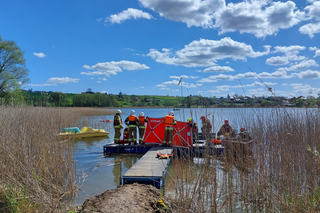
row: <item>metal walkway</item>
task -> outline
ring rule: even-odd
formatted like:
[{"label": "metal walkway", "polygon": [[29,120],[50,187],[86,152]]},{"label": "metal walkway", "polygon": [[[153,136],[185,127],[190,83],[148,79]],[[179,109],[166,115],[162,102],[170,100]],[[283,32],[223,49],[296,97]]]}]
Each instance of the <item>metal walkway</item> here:
[{"label": "metal walkway", "polygon": [[165,159],[156,158],[158,153],[165,154],[172,154],[174,148],[168,147],[152,147],[146,154],[142,156],[142,158],[125,173],[122,177],[122,184],[134,183],[134,182],[146,184],[151,184],[158,188],[160,188],[164,180],[164,177],[171,158]]}]

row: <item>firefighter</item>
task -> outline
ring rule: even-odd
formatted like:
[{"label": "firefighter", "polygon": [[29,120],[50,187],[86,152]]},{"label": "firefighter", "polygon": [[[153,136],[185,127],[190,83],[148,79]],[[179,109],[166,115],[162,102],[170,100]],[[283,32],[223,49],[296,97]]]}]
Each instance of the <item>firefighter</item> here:
[{"label": "firefighter", "polygon": [[197,139],[198,141],[198,126],[196,122],[195,124],[192,118],[190,118],[186,121],[188,121],[188,123],[192,130],[193,141],[194,143]]},{"label": "firefighter", "polygon": [[128,141],[129,143],[133,143],[135,146],[137,143],[137,127],[139,123],[138,117],[135,115],[135,111],[133,109],[130,113],[130,114],[125,120],[126,125],[129,126],[128,131],[129,137]]},{"label": "firefighter", "polygon": [[162,121],[165,122],[165,131],[164,135],[163,146],[171,146],[173,135],[174,124],[175,126],[176,124],[176,122],[174,118],[174,112],[172,111],[168,114],[170,115],[166,115],[164,120]]},{"label": "firefighter", "polygon": [[225,120],[225,124],[222,125],[218,133],[218,140],[222,134],[223,136],[224,134],[225,139],[227,139],[227,140],[231,138],[232,131],[233,131],[231,126],[228,121],[229,120]]},{"label": "firefighter", "polygon": [[247,142],[252,140],[251,136],[249,134],[245,129],[243,126],[240,130],[239,137],[238,139],[243,142]]},{"label": "firefighter", "polygon": [[209,120],[209,119],[204,116],[201,116],[200,118],[202,122],[202,128],[201,126],[202,135],[203,139],[208,140],[206,139],[210,139],[210,134],[212,126],[212,125]]},{"label": "firefighter", "polygon": [[124,144],[130,142],[128,140],[129,138],[128,129],[127,125],[123,132],[123,134]]},{"label": "firefighter", "polygon": [[121,132],[122,127],[123,129],[122,119],[120,115],[121,114],[121,110],[119,108],[116,112],[115,117],[114,115],[114,120],[113,124],[115,132],[114,139],[114,143],[119,144],[120,140]]},{"label": "firefighter", "polygon": [[140,144],[144,143],[142,141],[145,131],[146,122],[148,122],[147,118],[144,116],[144,112],[140,112],[138,119],[139,117],[139,126],[138,124],[139,132],[139,142]]}]

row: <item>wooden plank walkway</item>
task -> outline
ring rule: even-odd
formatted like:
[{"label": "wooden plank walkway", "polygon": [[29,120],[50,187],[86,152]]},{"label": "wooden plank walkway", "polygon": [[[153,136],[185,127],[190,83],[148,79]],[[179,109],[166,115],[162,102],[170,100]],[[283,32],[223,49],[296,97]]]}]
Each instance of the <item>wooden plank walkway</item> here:
[{"label": "wooden plank walkway", "polygon": [[159,188],[160,188],[164,174],[166,173],[166,170],[170,161],[170,159],[161,159],[156,157],[158,153],[165,154],[172,154],[173,150],[173,148],[169,147],[153,147],[133,166],[122,176],[123,182],[123,184],[136,182],[141,183],[147,183],[152,184]]}]

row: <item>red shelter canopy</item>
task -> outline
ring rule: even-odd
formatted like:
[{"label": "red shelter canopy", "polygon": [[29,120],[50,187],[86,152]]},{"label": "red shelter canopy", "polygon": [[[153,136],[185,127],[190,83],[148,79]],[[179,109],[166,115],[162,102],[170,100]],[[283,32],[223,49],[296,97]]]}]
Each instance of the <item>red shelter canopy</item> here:
[{"label": "red shelter canopy", "polygon": [[[144,143],[149,144],[162,144],[162,142],[164,138],[165,127],[165,123],[163,122],[164,118],[152,118],[148,117],[148,121],[146,130],[143,139]],[[191,133],[191,127],[189,126],[187,122],[183,122],[177,121],[177,123],[174,127],[173,136],[173,140],[172,145],[175,146],[193,148]]]}]

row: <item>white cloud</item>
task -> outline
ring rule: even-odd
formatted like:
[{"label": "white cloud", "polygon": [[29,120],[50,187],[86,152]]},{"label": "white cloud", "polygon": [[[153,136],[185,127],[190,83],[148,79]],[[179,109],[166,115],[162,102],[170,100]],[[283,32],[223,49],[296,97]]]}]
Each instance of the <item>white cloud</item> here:
[{"label": "white cloud", "polygon": [[183,75],[179,76],[171,76],[168,78],[179,79],[182,77],[184,79],[196,79],[200,77],[196,76],[190,76]]},{"label": "white cloud", "polygon": [[98,80],[104,81],[108,81],[107,80],[106,78],[98,78]]},{"label": "white cloud", "polygon": [[320,72],[318,71],[306,70],[308,71],[305,71],[298,73],[293,74],[295,75],[302,79],[319,79],[320,77]]},{"label": "white cloud", "polygon": [[103,83],[101,81],[97,81],[96,83]]},{"label": "white cloud", "polygon": [[281,84],[284,86],[285,86],[289,85],[286,83]]},{"label": "white cloud", "polygon": [[299,52],[306,49],[306,47],[304,46],[296,45],[292,45],[290,46],[278,46],[274,47],[274,51],[270,52],[273,53],[282,53],[285,55],[283,56],[278,56],[269,58],[266,60],[266,64],[274,66],[286,65],[287,64],[291,61],[297,61],[304,60],[307,58],[304,56],[298,56]]},{"label": "white cloud", "polygon": [[268,0],[257,0],[245,1],[237,3],[230,3],[226,4],[225,0],[179,0],[175,1],[169,0],[139,0],[144,7],[151,9],[156,12],[161,16],[167,19],[185,23],[189,27],[193,26],[207,28],[219,28],[221,33],[238,31],[241,33],[251,33],[258,37],[263,37],[275,34],[281,29],[287,29],[299,23],[305,16],[304,12],[300,12],[293,1],[281,2],[275,2]]},{"label": "white cloud", "polygon": [[140,86],[141,89],[146,88],[144,86]]},{"label": "white cloud", "polygon": [[116,62],[114,61],[101,63],[97,63],[97,64],[90,67],[89,65],[84,65],[83,67],[87,69],[95,70],[97,71],[89,72],[81,72],[82,75],[104,75],[108,77],[110,77],[110,75],[116,75],[118,71],[119,72],[122,72],[122,69],[129,70],[129,71],[136,70],[140,70],[149,69],[149,67],[144,64],[136,63],[138,62],[129,61],[121,60],[123,61]]},{"label": "white cloud", "polygon": [[311,59],[309,60],[305,60],[299,63],[293,65],[289,67],[279,68],[278,71],[299,71],[304,70],[310,67],[315,66],[319,66],[317,62],[315,60]]},{"label": "white cloud", "polygon": [[266,64],[274,66],[285,65],[289,63],[289,61],[287,57],[285,57],[275,56],[277,57],[273,57],[266,59]]},{"label": "white cloud", "polygon": [[203,78],[197,81],[198,82],[203,83],[207,83],[216,82],[218,80],[233,80],[237,77],[235,76],[230,75],[218,74],[220,75],[210,76],[207,78]]},{"label": "white cloud", "polygon": [[304,34],[308,34],[310,38],[313,38],[314,36],[314,34],[320,33],[320,22],[319,22],[315,24],[311,23],[305,25],[299,28],[300,33]]},{"label": "white cloud", "polygon": [[309,47],[310,52],[311,51],[315,51],[315,55],[314,58],[318,56],[320,56],[320,49],[319,49],[316,47]]},{"label": "white cloud", "polygon": [[203,72],[200,70],[196,70],[196,72]]},{"label": "white cloud", "polygon": [[212,17],[213,19],[213,13],[217,11],[225,6],[225,0],[180,0],[176,1],[168,0],[139,0],[142,5],[147,8],[151,9],[156,12],[161,16],[167,19],[176,21],[186,23],[188,27],[195,26],[209,28],[213,26]]},{"label": "white cloud", "polygon": [[[194,88],[202,86],[204,84],[198,84],[200,83],[195,84],[191,83],[182,82],[182,86],[186,88]],[[177,80],[173,80],[171,81],[167,81],[162,83],[161,85],[172,86],[178,86],[179,81]]]},{"label": "white cloud", "polygon": [[75,78],[63,77],[51,77],[53,78],[49,78],[47,81],[47,82],[56,83],[78,83],[79,79]]},{"label": "white cloud", "polygon": [[306,12],[307,10],[307,16],[308,14],[309,18],[314,18],[318,21],[320,21],[320,1],[312,1],[312,4],[306,7],[305,8]]},{"label": "white cloud", "polygon": [[228,66],[213,66],[208,68],[207,68],[203,70],[203,73],[216,72],[230,72],[235,70]]},{"label": "white cloud", "polygon": [[158,87],[162,87],[163,88],[168,86],[162,84],[158,84],[158,85],[155,86]]},{"label": "white cloud", "polygon": [[153,18],[149,13],[141,11],[141,10],[136,9],[132,8],[128,8],[128,9],[121,12],[121,13],[110,15],[110,17],[106,18],[105,22],[108,22],[115,23],[119,24],[125,21],[125,20],[134,19],[144,18],[145,19],[149,19],[149,20]]},{"label": "white cloud", "polygon": [[100,18],[96,19],[97,22],[101,22],[103,19],[104,18]]},{"label": "white cloud", "polygon": [[33,55],[38,56],[36,57],[43,58],[47,56],[43,53],[41,52],[39,53],[35,53],[34,51]]},{"label": "white cloud", "polygon": [[296,6],[294,2],[290,1],[285,2],[274,2],[266,0],[253,0],[251,1],[245,1],[238,3],[230,3],[221,11],[215,14],[216,22],[214,27],[220,27],[220,33],[239,31],[241,33],[251,33],[258,37],[264,37],[275,34],[281,29],[286,29],[291,27],[297,24],[304,19],[304,13],[296,10]]},{"label": "white cloud", "polygon": [[202,39],[193,41],[185,46],[184,48],[173,53],[171,49],[162,48],[162,52],[155,49],[150,49],[150,52],[146,55],[160,63],[175,65],[179,65],[187,67],[199,67],[214,66],[216,61],[221,59],[230,58],[234,60],[245,60],[249,57],[254,58],[269,54],[270,52],[270,46],[264,46],[265,50],[264,52],[255,52],[251,46],[244,43],[235,41],[228,37],[226,37],[219,40],[212,40]]},{"label": "white cloud", "polygon": [[38,87],[52,86],[57,86],[56,83],[46,83],[44,84],[29,84],[29,86]]},{"label": "white cloud", "polygon": [[289,85],[292,86],[292,94],[296,96],[300,95],[304,95],[305,96],[313,94],[316,95],[319,93],[320,89],[320,88],[316,88],[312,87],[309,85],[298,83],[293,83]]}]

